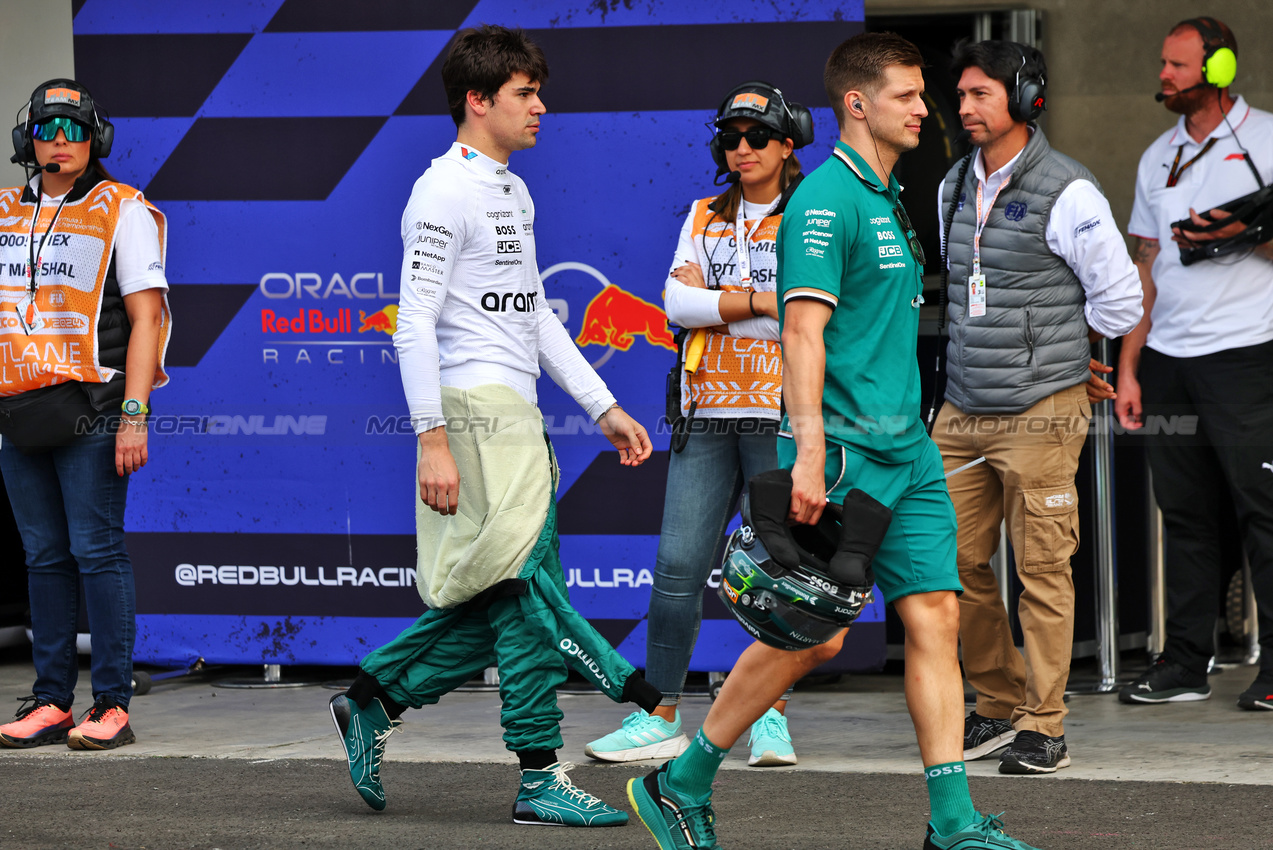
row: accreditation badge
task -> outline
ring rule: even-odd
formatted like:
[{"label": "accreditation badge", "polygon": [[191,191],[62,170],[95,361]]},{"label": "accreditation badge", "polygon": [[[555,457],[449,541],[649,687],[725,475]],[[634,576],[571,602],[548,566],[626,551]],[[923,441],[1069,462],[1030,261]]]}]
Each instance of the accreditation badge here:
[{"label": "accreditation badge", "polygon": [[974,317],[986,316],[986,278],[984,274],[974,274],[969,276],[968,283],[968,317]]}]

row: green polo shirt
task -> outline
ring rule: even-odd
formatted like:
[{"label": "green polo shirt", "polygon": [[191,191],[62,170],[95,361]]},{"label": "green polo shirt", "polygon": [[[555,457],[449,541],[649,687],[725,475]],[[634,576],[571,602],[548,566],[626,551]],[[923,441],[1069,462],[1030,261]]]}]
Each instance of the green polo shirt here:
[{"label": "green polo shirt", "polygon": [[[865,161],[843,141],[837,141],[834,154],[801,182],[788,203],[777,237],[777,252],[780,326],[784,321],[787,298],[813,297],[834,308],[824,332],[826,367],[822,405],[827,440],[884,463],[905,463],[918,457],[927,438],[921,415],[920,384],[916,350],[920,310],[912,304],[922,289],[922,266],[916,261],[898,217],[900,185],[893,176],[886,188]],[[812,289],[813,294],[792,293],[795,289]]]}]

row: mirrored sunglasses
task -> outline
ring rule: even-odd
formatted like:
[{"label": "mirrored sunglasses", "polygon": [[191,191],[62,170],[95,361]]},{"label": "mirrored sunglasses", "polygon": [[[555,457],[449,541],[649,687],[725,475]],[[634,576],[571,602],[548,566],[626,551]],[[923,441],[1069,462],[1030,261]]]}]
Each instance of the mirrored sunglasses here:
[{"label": "mirrored sunglasses", "polygon": [[91,132],[89,128],[67,117],[58,116],[43,120],[32,125],[32,138],[47,142],[55,140],[57,134],[60,129],[68,142],[82,142],[89,141]]}]

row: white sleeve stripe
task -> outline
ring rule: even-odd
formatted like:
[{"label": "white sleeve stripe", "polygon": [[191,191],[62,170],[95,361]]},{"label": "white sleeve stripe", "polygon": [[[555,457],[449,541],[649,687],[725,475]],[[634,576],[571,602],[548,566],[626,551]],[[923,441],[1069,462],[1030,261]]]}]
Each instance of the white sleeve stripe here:
[{"label": "white sleeve stripe", "polygon": [[788,303],[794,300],[808,299],[821,301],[834,308],[838,303],[838,298],[830,293],[824,291],[811,288],[798,288],[790,291],[784,295],[784,303]]}]

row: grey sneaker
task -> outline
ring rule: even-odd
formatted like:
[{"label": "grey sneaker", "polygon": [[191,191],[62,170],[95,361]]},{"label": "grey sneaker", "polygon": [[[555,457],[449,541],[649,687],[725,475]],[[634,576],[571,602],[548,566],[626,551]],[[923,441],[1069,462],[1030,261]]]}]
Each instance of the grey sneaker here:
[{"label": "grey sneaker", "polygon": [[1127,704],[1199,701],[1210,699],[1211,690],[1205,673],[1196,673],[1174,662],[1161,657],[1142,675],[1119,691],[1119,701]]},{"label": "grey sneaker", "polygon": [[1054,773],[1060,768],[1068,767],[1071,762],[1063,735],[1056,737],[1049,737],[1031,730],[1025,730],[1018,733],[1014,741],[1001,756],[999,767],[999,773],[1021,775]]},{"label": "grey sneaker", "polygon": [[963,757],[965,761],[979,760],[1012,743],[1017,734],[1008,720],[984,717],[973,711],[966,717],[963,748]]}]

